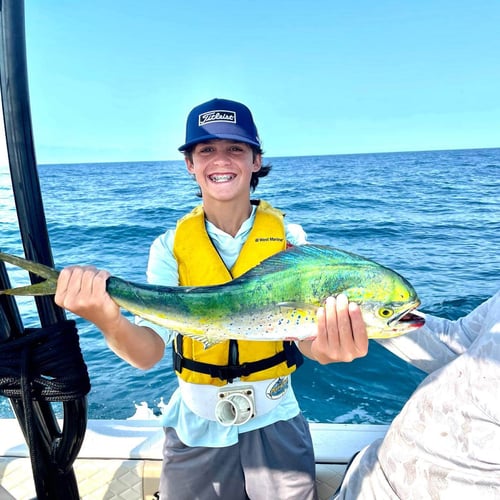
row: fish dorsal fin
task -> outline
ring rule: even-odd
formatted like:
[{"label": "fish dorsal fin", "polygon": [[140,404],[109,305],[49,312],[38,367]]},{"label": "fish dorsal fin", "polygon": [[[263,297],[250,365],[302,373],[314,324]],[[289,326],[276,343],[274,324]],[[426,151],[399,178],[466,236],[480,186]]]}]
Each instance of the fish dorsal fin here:
[{"label": "fish dorsal fin", "polygon": [[355,254],[324,245],[312,245],[308,244],[293,247],[278,253],[268,258],[237,279],[237,281],[245,281],[270,274],[274,272],[278,272],[296,268],[299,263],[302,269],[310,266],[316,268],[324,266],[340,265],[344,264],[355,265],[363,264],[364,265],[373,263],[371,261]]}]

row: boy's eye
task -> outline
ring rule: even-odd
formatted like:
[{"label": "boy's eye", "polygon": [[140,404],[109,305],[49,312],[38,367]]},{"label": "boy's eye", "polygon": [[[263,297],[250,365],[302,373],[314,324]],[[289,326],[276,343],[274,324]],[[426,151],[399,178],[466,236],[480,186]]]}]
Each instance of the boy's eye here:
[{"label": "boy's eye", "polygon": [[[210,144],[204,145],[199,145],[195,151],[199,154],[209,154],[217,151],[217,147]],[[244,145],[240,144],[233,144],[226,147],[226,152],[235,154],[239,154],[245,151]]]}]

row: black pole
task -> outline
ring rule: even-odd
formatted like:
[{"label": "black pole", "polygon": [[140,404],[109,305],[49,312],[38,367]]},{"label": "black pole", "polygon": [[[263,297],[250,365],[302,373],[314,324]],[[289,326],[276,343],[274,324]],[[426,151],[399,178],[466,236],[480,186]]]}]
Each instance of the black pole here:
[{"label": "black pole", "polygon": [[[2,98],[5,129],[14,196],[26,258],[49,265],[53,264],[36,163],[32,130],[27,71],[24,18],[24,2],[20,0],[4,0],[1,7],[2,23]],[[36,299],[42,327],[64,319],[64,312],[55,306],[51,297],[43,296]],[[32,277],[32,281],[40,281],[39,277]]]},{"label": "black pole", "polygon": [[[23,0],[0,0],[0,82],[7,147],[14,195],[23,245],[26,257],[49,266],[54,266],[48,234],[35,157],[28,87]],[[32,401],[36,424],[29,427],[25,419],[25,408],[20,399],[11,399],[12,405],[25,436],[31,435],[31,441],[36,443],[36,450],[31,449],[33,472],[38,499],[70,500],[79,498],[77,484],[72,465],[82,444],[87,422],[87,409],[86,396],[63,403],[64,423],[62,433],[51,404],[45,401]],[[36,297],[36,304],[42,327],[53,325],[65,320],[65,312],[54,304],[53,297]],[[24,333],[14,303],[2,301],[0,319],[11,323],[1,329],[1,340]],[[5,271],[0,269],[0,278],[5,281]],[[39,277],[31,276],[32,283],[39,281]],[[39,456],[35,464],[33,460],[34,455]]]}]

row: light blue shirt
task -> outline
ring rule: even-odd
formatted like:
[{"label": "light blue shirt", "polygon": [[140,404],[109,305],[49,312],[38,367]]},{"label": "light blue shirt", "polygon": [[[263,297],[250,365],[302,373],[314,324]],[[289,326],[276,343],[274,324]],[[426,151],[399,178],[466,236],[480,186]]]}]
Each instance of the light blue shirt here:
[{"label": "light blue shirt", "polygon": [[[291,385],[276,407],[264,415],[258,416],[239,426],[223,426],[216,421],[203,418],[192,412],[184,402],[179,387],[173,394],[161,417],[161,425],[174,428],[182,442],[189,446],[223,447],[238,443],[238,434],[267,426],[281,420],[287,420],[296,416],[300,410]],[[147,279],[150,284],[178,286],[179,282],[177,262],[173,254],[173,246],[175,230],[168,230],[154,241],[151,247],[147,272]],[[252,228],[255,218],[255,206],[251,215],[243,224],[234,238],[207,221],[206,229],[218,252],[228,269],[232,268]],[[300,225],[294,224],[286,224],[286,240],[293,245],[301,245],[307,243],[306,234]],[[171,343],[176,333],[141,319],[137,318],[136,323],[152,328],[159,334],[168,346]]]}]

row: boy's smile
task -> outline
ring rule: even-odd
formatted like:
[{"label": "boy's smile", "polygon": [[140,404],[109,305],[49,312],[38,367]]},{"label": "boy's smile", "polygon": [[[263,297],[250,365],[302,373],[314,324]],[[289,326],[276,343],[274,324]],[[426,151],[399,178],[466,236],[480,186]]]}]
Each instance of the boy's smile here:
[{"label": "boy's smile", "polygon": [[209,176],[209,178],[212,182],[217,183],[228,182],[234,179],[235,175],[231,174],[213,174]]}]

